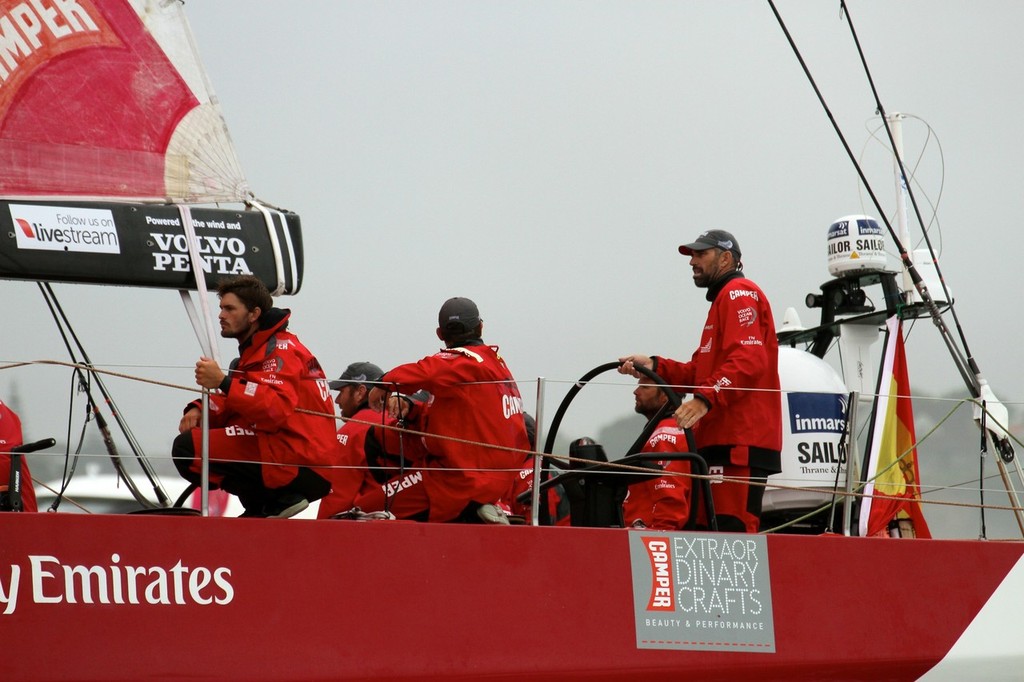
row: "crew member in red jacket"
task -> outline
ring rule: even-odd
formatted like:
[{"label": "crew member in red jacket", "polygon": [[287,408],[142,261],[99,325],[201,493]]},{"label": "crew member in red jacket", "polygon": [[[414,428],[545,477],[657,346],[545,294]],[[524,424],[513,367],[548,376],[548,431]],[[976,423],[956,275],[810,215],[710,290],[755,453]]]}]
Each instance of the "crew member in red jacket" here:
[{"label": "crew member in red jacket", "polygon": [[[534,452],[526,453],[514,481],[512,492],[507,500],[502,500],[497,504],[503,509],[507,509],[510,515],[526,519],[531,516],[532,501],[518,502],[519,498],[523,493],[532,492],[534,474],[536,443],[536,422],[532,415],[524,411],[524,415],[530,447]],[[570,525],[568,502],[561,494],[561,486],[548,487],[546,494],[547,504],[547,514],[549,522],[554,525]]]},{"label": "crew member in red jacket", "polygon": [[443,350],[420,361],[399,366],[387,372],[381,379],[387,390],[377,387],[371,391],[370,406],[382,406],[387,391],[405,395],[424,389],[431,396],[425,405],[418,406],[393,395],[388,400],[388,411],[409,421],[410,428],[427,434],[422,441],[426,451],[423,465],[356,499],[356,506],[365,511],[384,509],[386,497],[389,510],[399,518],[426,519],[432,521],[448,521],[475,515],[489,523],[508,523],[507,516],[494,504],[509,495],[525,453],[530,450],[520,393],[496,346],[486,345],[482,339],[482,324],[476,304],[467,298],[451,298],[439,310],[437,336],[446,344]]},{"label": "crew member in red jacket", "polygon": [[[21,423],[18,415],[0,400],[0,492],[6,492],[9,487],[11,468],[10,452],[13,448],[23,445],[23,436]],[[37,501],[26,457],[21,456],[21,493],[22,511],[29,512],[37,512]]]},{"label": "crew member in red jacket", "polygon": [[[212,358],[203,357],[196,363],[195,376],[198,385],[219,392],[210,394],[210,482],[239,497],[245,511],[243,516],[289,518],[329,492],[330,484],[317,468],[335,464],[338,450],[333,420],[298,410],[334,415],[327,379],[316,358],[287,328],[291,311],[273,308],[273,300],[265,285],[258,278],[246,275],[223,281],[219,287],[221,336],[238,340],[240,354],[226,375]],[[171,453],[180,475],[194,483],[199,483],[201,467],[201,408],[198,400],[187,405]]]},{"label": "crew member in red jacket", "polygon": [[711,304],[699,345],[688,362],[636,354],[619,359],[624,362],[619,372],[636,374],[633,365],[642,365],[654,370],[671,385],[692,387],[693,398],[683,402],[674,415],[680,429],[692,428],[699,453],[705,458],[712,474],[721,473],[724,479],[711,485],[719,531],[758,532],[766,476],[781,470],[780,454],[782,438],[781,399],[778,371],[778,345],[771,308],[762,290],[742,273],[741,252],[736,238],[725,230],[712,230],[703,233],[692,243],[679,246],[679,252],[688,256],[696,286],[708,289],[706,297]]},{"label": "crew member in red jacket", "polygon": [[[629,485],[626,498],[623,503],[623,519],[626,527],[638,527],[665,530],[682,530],[689,518],[691,482],[689,462],[682,460],[666,459],[652,462],[664,470],[666,475]],[[671,413],[665,413],[641,449],[640,453],[676,453],[689,451],[686,432],[680,429]],[[634,391],[636,412],[645,416],[648,420],[655,419],[669,399],[649,378],[642,376],[637,387]]]},{"label": "crew member in red jacket", "polygon": [[[322,472],[331,482],[331,492],[322,499],[318,511],[318,518],[323,519],[352,509],[356,497],[391,477],[391,473],[397,472],[398,461],[379,461],[385,456],[380,447],[372,448],[373,472],[368,462],[366,447],[368,436],[375,424],[393,425],[394,419],[370,408],[368,402],[369,393],[373,386],[383,376],[383,369],[370,362],[357,362],[349,365],[338,380],[329,382],[330,389],[338,391],[335,401],[345,421],[337,432],[339,452],[337,467]],[[374,471],[388,472],[388,476],[374,475]]]}]

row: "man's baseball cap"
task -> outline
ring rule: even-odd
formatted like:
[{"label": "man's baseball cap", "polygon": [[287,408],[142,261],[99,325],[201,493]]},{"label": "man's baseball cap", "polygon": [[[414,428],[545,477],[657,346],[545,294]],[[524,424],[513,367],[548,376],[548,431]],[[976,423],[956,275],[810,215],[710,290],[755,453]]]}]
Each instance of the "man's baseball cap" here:
[{"label": "man's baseball cap", "polygon": [[693,251],[697,251],[706,250],[712,248],[718,248],[727,251],[731,251],[738,262],[741,256],[740,248],[736,239],[731,233],[724,230],[709,230],[700,234],[694,242],[681,245],[677,248],[682,255],[692,255]]},{"label": "man's baseball cap", "polygon": [[347,385],[365,385],[368,389],[373,388],[372,384],[380,380],[384,373],[378,366],[370,362],[356,362],[349,365],[339,379],[328,382],[331,390],[339,390]]},{"label": "man's baseball cap", "polygon": [[445,332],[464,333],[474,330],[481,322],[477,306],[472,300],[462,297],[454,297],[447,300],[440,309],[438,317],[438,324],[440,329]]}]

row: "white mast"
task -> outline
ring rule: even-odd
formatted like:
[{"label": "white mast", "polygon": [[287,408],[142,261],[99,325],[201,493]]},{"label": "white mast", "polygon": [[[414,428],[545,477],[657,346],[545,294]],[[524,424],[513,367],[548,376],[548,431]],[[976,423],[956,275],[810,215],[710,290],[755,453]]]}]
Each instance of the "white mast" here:
[{"label": "white mast", "polygon": [[[904,117],[900,112],[893,112],[886,117],[891,130],[894,146],[893,166],[896,203],[896,217],[899,239],[907,250],[913,263],[917,266],[916,254],[912,251],[908,225],[907,198],[907,184],[901,171],[901,165],[904,160],[904,153],[902,131],[902,121]],[[903,290],[909,294],[914,299],[907,302],[918,302],[919,298],[908,270],[904,266],[903,271]],[[902,165],[905,168],[905,161]]]}]

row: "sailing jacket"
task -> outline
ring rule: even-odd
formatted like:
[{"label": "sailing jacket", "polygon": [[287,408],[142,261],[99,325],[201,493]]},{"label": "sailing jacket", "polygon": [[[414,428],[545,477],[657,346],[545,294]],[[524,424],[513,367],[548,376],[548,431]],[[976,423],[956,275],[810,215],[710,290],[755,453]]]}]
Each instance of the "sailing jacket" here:
[{"label": "sailing jacket", "polygon": [[[11,462],[9,452],[14,448],[24,444],[21,423],[16,413],[0,400],[0,490],[7,490],[10,479],[10,466]],[[22,510],[26,512],[37,512],[37,506],[36,497],[26,457],[22,454],[21,461],[21,494]]]},{"label": "sailing jacket", "polygon": [[771,308],[762,290],[752,281],[735,272],[724,277],[710,287],[706,297],[711,303],[699,346],[687,363],[658,356],[654,358],[654,370],[670,384],[693,388],[694,396],[705,401],[710,409],[692,428],[698,449],[703,455],[710,447],[728,461],[708,461],[708,465],[727,464],[758,467],[774,473],[781,470],[779,457],[782,441],[781,397],[778,370],[778,344]]},{"label": "sailing jacket", "polygon": [[336,436],[338,444],[337,468],[326,470],[320,472],[331,484],[331,492],[322,499],[318,511],[318,518],[328,518],[337,513],[351,509],[355,498],[359,493],[365,481],[374,482],[367,468],[365,449],[366,437],[374,422],[379,422],[382,415],[364,406],[337,430]]},{"label": "sailing jacket", "polygon": [[397,420],[373,410],[365,405],[337,430],[338,451],[337,467],[319,471],[332,485],[331,492],[322,499],[317,516],[322,519],[353,508],[357,497],[379,486],[400,471],[401,457],[406,459],[407,467],[421,463],[422,446],[408,434],[399,434],[391,428]]},{"label": "sailing jacket", "polygon": [[326,378],[316,358],[287,328],[290,311],[272,307],[261,316],[259,330],[240,347],[240,357],[234,361],[222,387],[224,393],[210,395],[210,428],[241,427],[254,431],[257,438],[264,484],[271,488],[284,486],[296,477],[298,466],[318,467],[336,463],[338,443],[333,419],[296,411],[302,409],[334,416],[335,411]]},{"label": "sailing jacket", "polygon": [[[518,497],[523,493],[533,491],[534,462],[535,456],[531,453],[524,458],[514,479],[512,490],[508,498],[500,501],[499,506],[516,516],[529,517],[531,513],[532,502],[519,502]],[[545,493],[548,507],[548,517],[553,525],[570,525],[570,520],[567,514],[560,516],[559,511],[559,505],[562,499],[559,494],[559,487],[548,487]]]},{"label": "sailing jacket", "polygon": [[[393,390],[408,394],[423,389],[432,394],[427,404],[413,413],[414,427],[428,434],[422,442],[426,450],[424,485],[430,501],[430,521],[442,521],[454,519],[470,502],[493,503],[509,495],[525,453],[531,450],[522,411],[522,400],[516,384],[496,347],[479,341],[462,347],[446,348],[417,362],[399,366],[386,373],[381,380]],[[516,450],[495,449],[489,444]]]},{"label": "sailing jacket", "polygon": [[[687,521],[690,511],[690,500],[691,480],[688,475],[676,476],[672,474],[628,485],[628,494],[623,503],[623,519],[626,527],[634,526],[638,521],[646,528],[666,530],[682,530]],[[670,416],[661,421],[640,451],[641,453],[670,452],[688,452],[686,433],[678,428],[674,417]],[[654,462],[668,472],[690,474],[689,462],[682,460],[661,460]]]}]

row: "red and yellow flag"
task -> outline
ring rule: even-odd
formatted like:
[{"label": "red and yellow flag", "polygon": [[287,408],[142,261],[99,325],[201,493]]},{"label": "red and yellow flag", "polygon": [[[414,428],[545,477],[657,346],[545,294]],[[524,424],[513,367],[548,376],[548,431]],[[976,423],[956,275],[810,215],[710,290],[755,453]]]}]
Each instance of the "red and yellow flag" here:
[{"label": "red and yellow flag", "polygon": [[888,535],[887,529],[891,521],[898,518],[911,518],[917,538],[931,538],[920,504],[920,476],[917,458],[913,413],[901,321],[893,315],[887,322],[887,341],[879,388],[870,449],[865,468],[865,487],[859,522],[861,536]]}]

